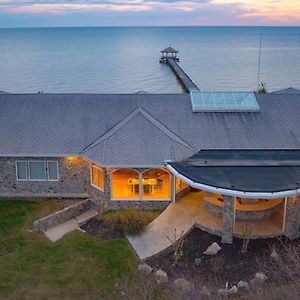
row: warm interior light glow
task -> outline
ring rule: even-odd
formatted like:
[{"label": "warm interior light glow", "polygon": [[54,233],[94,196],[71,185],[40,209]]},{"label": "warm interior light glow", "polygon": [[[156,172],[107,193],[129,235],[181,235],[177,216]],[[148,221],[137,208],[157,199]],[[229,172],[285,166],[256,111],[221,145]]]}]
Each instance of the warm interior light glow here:
[{"label": "warm interior light glow", "polygon": [[142,197],[144,199],[170,199],[170,173],[163,169],[152,169],[143,173],[142,178],[142,184],[143,188]]},{"label": "warm interior light glow", "polygon": [[142,200],[170,200],[170,176],[169,172],[163,169],[151,169],[144,172],[140,173],[132,169],[119,169],[111,172],[111,195],[112,199],[119,199]]},{"label": "warm interior light glow", "polygon": [[104,177],[103,170],[100,166],[93,164],[91,168],[91,184],[97,188],[99,188],[101,190],[105,189],[104,188]]},{"label": "warm interior light glow", "polygon": [[132,169],[118,169],[111,173],[111,195],[112,199],[138,199],[139,197],[139,173],[136,171]]},{"label": "warm interior light glow", "polygon": [[178,192],[186,188],[187,187],[189,186],[185,183],[185,182],[181,180],[177,177],[175,177],[175,191]]},{"label": "warm interior light glow", "polygon": [[76,156],[70,156],[66,157],[66,159],[72,161],[72,160],[76,160],[79,158]]}]

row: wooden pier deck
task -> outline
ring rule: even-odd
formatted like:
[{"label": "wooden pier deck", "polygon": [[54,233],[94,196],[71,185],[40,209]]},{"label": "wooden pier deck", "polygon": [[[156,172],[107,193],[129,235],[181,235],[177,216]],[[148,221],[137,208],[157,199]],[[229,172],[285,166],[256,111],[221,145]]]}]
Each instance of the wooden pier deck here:
[{"label": "wooden pier deck", "polygon": [[176,60],[172,59],[167,59],[167,63],[169,64],[173,71],[184,87],[187,92],[195,91],[200,90],[197,86],[191,79],[183,70],[178,64]]}]

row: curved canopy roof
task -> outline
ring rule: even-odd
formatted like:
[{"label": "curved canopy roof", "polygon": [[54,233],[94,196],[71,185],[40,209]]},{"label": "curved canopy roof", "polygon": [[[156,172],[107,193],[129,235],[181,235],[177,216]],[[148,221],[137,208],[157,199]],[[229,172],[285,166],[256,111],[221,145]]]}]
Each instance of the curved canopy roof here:
[{"label": "curved canopy roof", "polygon": [[177,176],[192,186],[198,188],[217,193],[246,198],[278,198],[300,193],[300,150],[208,150],[198,152],[191,157],[182,161],[169,164],[168,169]]}]

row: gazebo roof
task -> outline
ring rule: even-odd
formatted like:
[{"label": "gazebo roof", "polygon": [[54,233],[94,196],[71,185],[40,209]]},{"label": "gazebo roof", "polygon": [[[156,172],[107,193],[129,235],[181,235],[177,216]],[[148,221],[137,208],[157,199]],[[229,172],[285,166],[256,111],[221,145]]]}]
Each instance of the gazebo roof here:
[{"label": "gazebo roof", "polygon": [[164,53],[176,53],[180,52],[171,47],[168,47],[166,48],[160,52]]}]

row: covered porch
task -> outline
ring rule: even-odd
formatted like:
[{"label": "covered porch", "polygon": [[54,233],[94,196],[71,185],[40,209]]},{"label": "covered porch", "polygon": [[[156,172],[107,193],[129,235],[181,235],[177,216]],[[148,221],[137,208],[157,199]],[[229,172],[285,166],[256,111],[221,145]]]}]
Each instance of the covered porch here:
[{"label": "covered porch", "polygon": [[300,152],[289,150],[204,150],[183,161],[168,164],[168,170],[191,187],[196,192],[186,194],[183,198],[176,197],[176,203],[184,202],[193,201],[198,197],[199,216],[196,225],[206,231],[222,236],[222,243],[232,243],[234,237],[264,238],[285,235],[292,239],[299,237],[300,217],[299,187],[300,169]]}]

